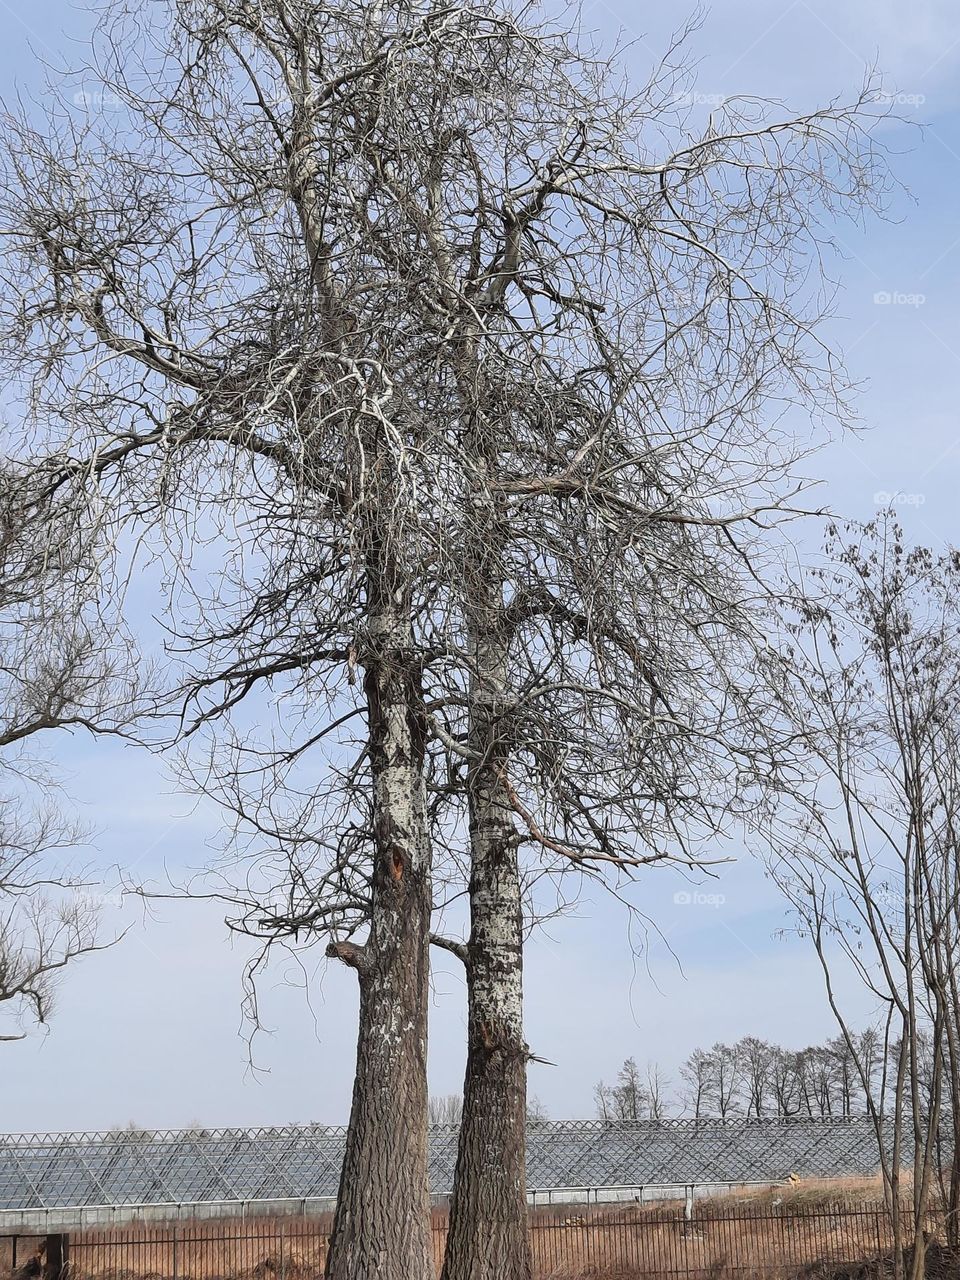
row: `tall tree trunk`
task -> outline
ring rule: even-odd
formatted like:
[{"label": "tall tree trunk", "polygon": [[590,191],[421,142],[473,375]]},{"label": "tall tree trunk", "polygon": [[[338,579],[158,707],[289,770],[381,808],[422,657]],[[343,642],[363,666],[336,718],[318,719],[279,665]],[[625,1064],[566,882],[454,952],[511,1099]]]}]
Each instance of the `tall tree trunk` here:
[{"label": "tall tree trunk", "polygon": [[493,502],[480,500],[480,515],[467,573],[472,577],[473,597],[469,618],[475,666],[470,692],[470,744],[474,757],[468,777],[471,873],[469,890],[471,925],[467,959],[468,1039],[464,1099],[443,1280],[529,1280],[532,1270],[527,1224],[525,1173],[526,1070],[528,1054],[523,1032],[522,909],[517,833],[507,787],[502,703],[508,676],[508,638],[503,617],[500,552],[504,536]]},{"label": "tall tree trunk", "polygon": [[529,1280],[532,1270],[528,1235],[525,1178],[526,1071],[527,1053],[522,1024],[522,926],[516,831],[497,797],[496,787],[480,786],[471,821],[471,933],[468,949],[468,1050],[463,1109],[443,1280]]},{"label": "tall tree trunk", "polygon": [[434,1280],[427,1173],[428,1093],[426,1067],[431,899],[431,859],[423,774],[424,734],[418,670],[413,653],[406,593],[398,575],[379,563],[369,571],[370,631],[364,664],[373,791],[374,859],[370,929],[365,944],[332,943],[327,952],[355,969],[359,978],[360,1008],[356,1074],[344,1163],[326,1267],[327,1280]]}]

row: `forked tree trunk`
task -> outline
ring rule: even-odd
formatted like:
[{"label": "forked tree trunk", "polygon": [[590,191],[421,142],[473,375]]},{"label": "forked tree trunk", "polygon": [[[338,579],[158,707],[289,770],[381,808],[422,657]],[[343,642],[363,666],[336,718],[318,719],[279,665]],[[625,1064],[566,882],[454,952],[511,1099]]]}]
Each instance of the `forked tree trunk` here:
[{"label": "forked tree trunk", "polygon": [[344,1163],[326,1267],[327,1280],[434,1280],[427,1178],[427,1080],[426,1071],[431,871],[423,772],[424,736],[418,676],[410,642],[408,616],[397,602],[406,598],[392,574],[371,573],[370,654],[365,663],[375,840],[370,931],[364,946],[333,942],[327,951],[357,970],[361,991],[356,1075]]}]

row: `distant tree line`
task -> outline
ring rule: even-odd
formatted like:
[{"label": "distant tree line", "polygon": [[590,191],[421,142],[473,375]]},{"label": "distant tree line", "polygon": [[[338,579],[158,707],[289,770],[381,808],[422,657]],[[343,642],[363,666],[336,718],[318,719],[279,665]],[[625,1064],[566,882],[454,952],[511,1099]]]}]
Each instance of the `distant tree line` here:
[{"label": "distant tree line", "polygon": [[[460,1126],[464,1109],[462,1095],[450,1094],[448,1095],[430,1095],[428,1106],[428,1118],[431,1125]],[[526,1123],[528,1127],[549,1121],[550,1117],[544,1104],[537,1096],[530,1094],[526,1101]]]},{"label": "distant tree line", "polygon": [[611,1122],[629,1122],[687,1115],[694,1118],[841,1118],[868,1112],[868,1100],[856,1059],[867,1064],[866,1076],[873,1102],[882,1106],[884,1047],[882,1032],[869,1027],[858,1034],[853,1051],[842,1036],[796,1050],[749,1035],[731,1044],[717,1042],[709,1049],[696,1048],[681,1066],[676,1086],[655,1062],[641,1069],[633,1057],[626,1059],[612,1084],[599,1081],[594,1090],[597,1116]]}]

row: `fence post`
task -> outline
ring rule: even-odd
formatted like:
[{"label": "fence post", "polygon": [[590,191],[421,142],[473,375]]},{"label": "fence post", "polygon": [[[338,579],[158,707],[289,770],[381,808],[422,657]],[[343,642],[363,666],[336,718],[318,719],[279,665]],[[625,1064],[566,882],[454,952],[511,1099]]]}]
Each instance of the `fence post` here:
[{"label": "fence post", "polygon": [[56,1233],[45,1236],[43,1275],[43,1280],[63,1280],[68,1263],[69,1245],[69,1236],[64,1233]]},{"label": "fence post", "polygon": [[683,1236],[689,1235],[692,1231],[693,1227],[694,1201],[694,1185],[687,1185],[685,1188],[684,1221]]},{"label": "fence post", "polygon": [[282,1217],[279,1224],[279,1246],[280,1258],[279,1262],[280,1280],[285,1280],[285,1263],[284,1240],[284,1229]]},{"label": "fence post", "polygon": [[172,1251],[172,1262],[173,1280],[178,1280],[178,1236],[177,1225],[175,1222],[173,1226]]}]

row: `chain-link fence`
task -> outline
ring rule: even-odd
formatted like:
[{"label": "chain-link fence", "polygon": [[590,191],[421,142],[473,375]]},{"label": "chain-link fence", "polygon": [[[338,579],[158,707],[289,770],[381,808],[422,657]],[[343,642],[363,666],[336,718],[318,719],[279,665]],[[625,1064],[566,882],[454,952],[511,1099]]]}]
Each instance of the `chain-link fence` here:
[{"label": "chain-link fence", "polygon": [[[244,1129],[0,1136],[0,1231],[27,1226],[13,1214],[88,1207],[120,1208],[188,1206],[187,1218],[197,1214],[193,1206],[219,1206],[271,1204],[264,1212],[275,1212],[279,1201],[301,1202],[301,1210],[316,1211],[337,1194],[346,1131],[322,1125],[279,1129]],[[527,1145],[527,1187],[537,1194],[551,1189],[632,1188],[781,1181],[793,1174],[806,1178],[864,1177],[875,1173],[879,1164],[876,1135],[867,1117],[839,1120],[673,1120],[640,1123],[554,1122],[530,1124]],[[456,1155],[457,1129],[439,1125],[430,1130],[430,1188],[437,1197],[450,1193]],[[83,1222],[106,1221],[87,1214]],[[111,1222],[134,1215],[113,1214]]]}]

